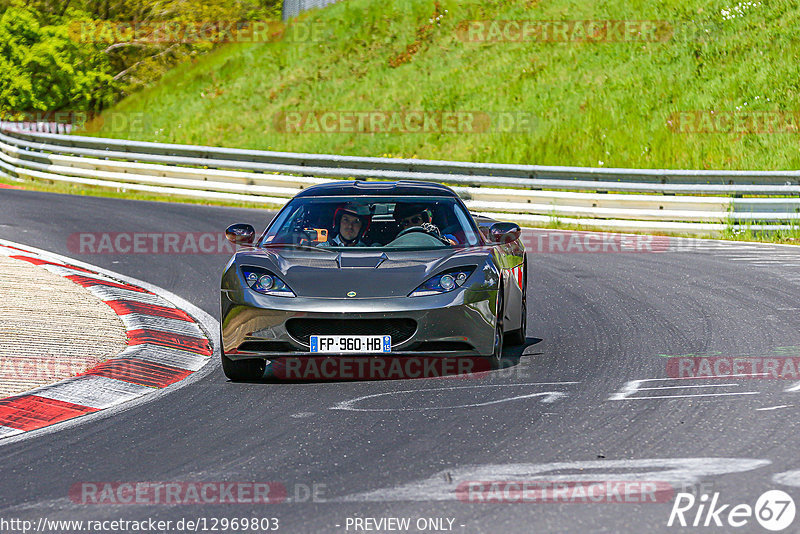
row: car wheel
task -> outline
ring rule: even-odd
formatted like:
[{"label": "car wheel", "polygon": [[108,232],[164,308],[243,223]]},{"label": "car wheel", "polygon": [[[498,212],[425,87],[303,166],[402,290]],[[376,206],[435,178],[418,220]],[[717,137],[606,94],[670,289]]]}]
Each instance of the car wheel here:
[{"label": "car wheel", "polygon": [[493,349],[493,353],[488,359],[492,369],[497,369],[501,366],[502,360],[502,353],[504,333],[503,332],[504,300],[503,295],[504,291],[502,287],[501,287],[498,293],[498,299],[496,324]]},{"label": "car wheel", "polygon": [[232,360],[223,353],[221,357],[223,371],[226,377],[233,381],[254,381],[263,378],[266,366],[266,361],[261,359]]},{"label": "car wheel", "polygon": [[521,307],[521,327],[518,329],[510,332],[506,334],[506,340],[509,345],[523,345],[526,341],[527,319],[527,279],[526,275],[523,275],[523,291]]}]

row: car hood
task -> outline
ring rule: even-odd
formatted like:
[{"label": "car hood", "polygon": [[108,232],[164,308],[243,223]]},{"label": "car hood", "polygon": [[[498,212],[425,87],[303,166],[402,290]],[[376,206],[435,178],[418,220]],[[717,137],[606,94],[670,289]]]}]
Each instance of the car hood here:
[{"label": "car hood", "polygon": [[356,292],[355,298],[372,298],[406,296],[433,275],[450,268],[469,265],[482,266],[491,252],[487,246],[465,249],[450,249],[427,251],[321,251],[294,249],[263,249],[239,252],[235,262],[240,266],[258,266],[269,270],[276,274],[300,297],[345,298],[351,292]]}]

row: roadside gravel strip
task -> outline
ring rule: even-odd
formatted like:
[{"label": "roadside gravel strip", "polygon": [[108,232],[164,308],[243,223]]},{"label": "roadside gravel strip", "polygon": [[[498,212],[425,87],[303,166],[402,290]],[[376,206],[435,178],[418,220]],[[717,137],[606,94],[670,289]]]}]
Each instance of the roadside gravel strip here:
[{"label": "roadside gravel strip", "polygon": [[[208,364],[214,351],[213,335],[207,333],[217,325],[197,309],[172,295],[142,283],[56,255],[0,239],[0,267],[4,272],[0,277],[4,314],[18,312],[18,316],[0,326],[1,355],[13,348],[14,356],[31,356],[39,367],[59,358],[69,365],[83,366],[83,372],[77,376],[0,400],[0,439],[24,433],[119,405],[183,382]],[[42,268],[84,288],[110,308],[98,308],[91,297],[74,291],[71,300],[58,293],[62,285],[45,286],[51,278]],[[47,309],[35,309],[36,301],[23,302],[26,288],[32,293],[46,289],[52,294]],[[26,340],[32,343],[30,347],[19,346]],[[9,388],[24,384],[17,379]],[[63,348],[68,354],[51,354]],[[12,281],[20,286],[7,288]],[[194,319],[203,314],[202,323]],[[5,269],[15,269],[17,276]],[[45,334],[56,338],[47,341]]]}]

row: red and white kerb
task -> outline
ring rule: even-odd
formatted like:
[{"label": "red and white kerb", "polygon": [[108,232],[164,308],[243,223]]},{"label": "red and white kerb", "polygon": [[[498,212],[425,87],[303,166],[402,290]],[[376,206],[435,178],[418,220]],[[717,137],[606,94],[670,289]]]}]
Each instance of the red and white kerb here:
[{"label": "red and white kerb", "polygon": [[0,438],[16,435],[111,407],[159,390],[186,378],[208,363],[212,354],[211,344],[207,336],[191,316],[162,297],[138,286],[116,280],[97,272],[59,261],[43,258],[33,251],[18,247],[0,245],[0,254],[37,265],[84,287],[113,309],[123,322],[127,331],[128,347],[124,351],[77,376],[0,400]]},{"label": "red and white kerb", "polygon": [[508,270],[511,279],[515,280],[518,285],[518,287],[523,288],[524,280],[523,264],[521,264]]}]

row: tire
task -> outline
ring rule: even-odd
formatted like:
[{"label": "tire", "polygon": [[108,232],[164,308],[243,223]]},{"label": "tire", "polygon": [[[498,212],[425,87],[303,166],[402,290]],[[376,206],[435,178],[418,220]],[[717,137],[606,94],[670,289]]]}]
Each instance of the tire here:
[{"label": "tire", "polygon": [[233,382],[248,381],[256,381],[263,378],[266,367],[266,361],[261,359],[232,360],[226,356],[223,351],[221,358],[222,366],[225,376]]},{"label": "tire", "polygon": [[523,345],[526,341],[527,319],[527,264],[525,264],[523,268],[523,292],[521,309],[522,319],[520,328],[506,334],[506,342],[510,345]]},{"label": "tire", "polygon": [[504,335],[503,331],[504,301],[504,289],[501,287],[498,293],[498,299],[496,323],[495,333],[495,337],[492,355],[487,357],[488,360],[492,369],[496,369],[500,368],[503,360],[502,357],[502,352]]}]

